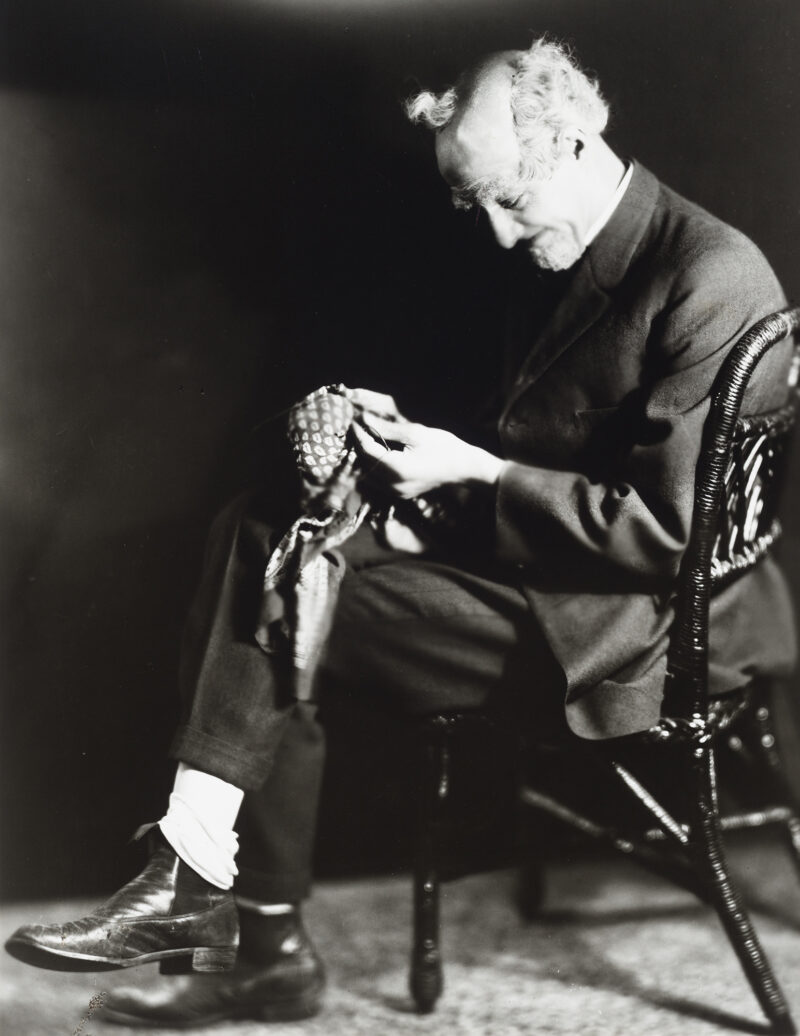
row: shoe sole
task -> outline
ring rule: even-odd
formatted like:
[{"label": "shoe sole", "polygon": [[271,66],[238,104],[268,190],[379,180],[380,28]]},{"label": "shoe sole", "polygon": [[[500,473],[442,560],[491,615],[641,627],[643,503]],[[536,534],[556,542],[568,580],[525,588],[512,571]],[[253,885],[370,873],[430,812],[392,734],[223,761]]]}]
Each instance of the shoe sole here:
[{"label": "shoe sole", "polygon": [[271,1023],[297,1021],[310,1018],[318,1014],[321,1008],[322,984],[320,987],[297,998],[287,1001],[256,1006],[230,1009],[189,1019],[155,1018],[151,1019],[111,1008],[105,1006],[97,1017],[105,1022],[137,1028],[192,1029],[210,1025],[223,1021],[238,1021],[253,1020]]},{"label": "shoe sole", "polygon": [[158,951],[129,958],[111,958],[40,947],[24,942],[9,940],[4,947],[12,957],[30,965],[48,970],[75,972],[92,972],[116,970],[164,960],[168,969],[182,970],[183,961],[173,963],[176,958],[192,958],[184,964],[185,969],[201,973],[227,971],[234,967],[238,947],[192,947]]}]

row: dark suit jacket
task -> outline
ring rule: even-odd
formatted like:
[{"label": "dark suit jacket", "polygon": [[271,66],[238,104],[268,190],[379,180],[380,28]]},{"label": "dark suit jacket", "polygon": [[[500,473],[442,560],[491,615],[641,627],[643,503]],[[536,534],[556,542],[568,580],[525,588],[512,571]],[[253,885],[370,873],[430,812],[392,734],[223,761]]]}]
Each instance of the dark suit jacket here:
[{"label": "dark suit jacket", "polygon": [[[629,188],[615,213],[579,263],[560,302],[536,338],[510,390],[498,430],[508,463],[498,487],[496,529],[499,555],[518,564],[530,606],[564,672],[567,718],[574,732],[589,738],[617,736],[645,728],[658,719],[665,677],[667,634],[673,615],[670,598],[691,525],[694,474],[713,381],[729,348],[754,321],[786,304],[783,293],[764,257],[747,238],[659,183],[647,170],[636,164]],[[793,625],[783,581],[770,561],[722,593],[712,608],[712,690],[717,693],[741,684],[748,672],[786,670],[794,660]],[[789,347],[780,346],[762,363],[745,399],[744,412],[759,412],[785,402]],[[518,295],[524,325],[527,300]]]}]

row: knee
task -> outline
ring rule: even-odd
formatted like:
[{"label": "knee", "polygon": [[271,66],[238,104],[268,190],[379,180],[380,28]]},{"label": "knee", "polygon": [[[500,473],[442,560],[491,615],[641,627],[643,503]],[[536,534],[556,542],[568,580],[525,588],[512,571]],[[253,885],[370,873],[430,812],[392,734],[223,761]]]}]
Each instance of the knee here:
[{"label": "knee", "polygon": [[207,560],[221,550],[227,557],[233,550],[244,561],[249,560],[263,564],[269,556],[273,535],[273,526],[262,517],[262,508],[259,494],[251,490],[240,494],[224,506],[214,519],[209,530],[206,553]]},{"label": "knee", "polygon": [[209,539],[218,539],[224,537],[226,533],[237,530],[252,504],[256,493],[252,491],[247,491],[239,494],[227,503],[216,515],[212,522],[209,535]]}]

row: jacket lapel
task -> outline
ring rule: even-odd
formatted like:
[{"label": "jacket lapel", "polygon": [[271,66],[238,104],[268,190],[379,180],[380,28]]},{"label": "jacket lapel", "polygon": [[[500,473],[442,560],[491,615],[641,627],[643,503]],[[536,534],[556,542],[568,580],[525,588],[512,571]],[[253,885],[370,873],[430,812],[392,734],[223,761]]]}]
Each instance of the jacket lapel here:
[{"label": "jacket lapel", "polygon": [[518,380],[524,387],[535,381],[593,324],[598,320],[609,304],[609,296],[596,282],[588,258],[584,256],[574,274],[567,289],[522,367]]},{"label": "jacket lapel", "polygon": [[565,293],[523,364],[509,397],[503,416],[507,415],[519,397],[569,348],[600,318],[610,304],[609,292],[620,283],[629,267],[653,216],[658,192],[658,181],[643,167],[636,163],[629,187],[614,214],[581,259]]}]

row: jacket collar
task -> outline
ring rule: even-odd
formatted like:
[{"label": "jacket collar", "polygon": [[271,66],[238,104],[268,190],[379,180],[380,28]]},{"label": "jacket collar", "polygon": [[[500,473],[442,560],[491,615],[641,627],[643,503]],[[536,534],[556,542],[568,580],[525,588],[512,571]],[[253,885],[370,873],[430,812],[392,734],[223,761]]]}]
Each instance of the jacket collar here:
[{"label": "jacket collar", "polygon": [[631,265],[653,216],[659,191],[659,181],[644,167],[634,162],[631,180],[627,190],[607,223],[587,249],[582,262],[590,267],[597,286],[606,291],[610,291],[620,283]]},{"label": "jacket collar", "polygon": [[659,187],[657,179],[641,165],[635,164],[628,189],[606,225],[587,249],[576,268],[565,293],[536,342],[521,371],[505,409],[506,415],[520,395],[550,367],[552,363],[598,320],[611,303],[609,293],[622,281],[638,251],[654,213]]}]

